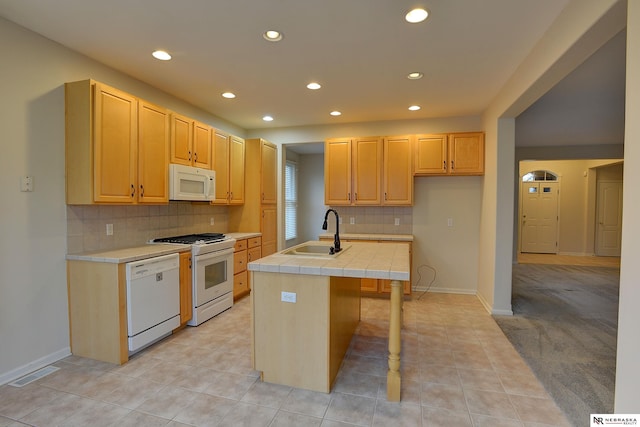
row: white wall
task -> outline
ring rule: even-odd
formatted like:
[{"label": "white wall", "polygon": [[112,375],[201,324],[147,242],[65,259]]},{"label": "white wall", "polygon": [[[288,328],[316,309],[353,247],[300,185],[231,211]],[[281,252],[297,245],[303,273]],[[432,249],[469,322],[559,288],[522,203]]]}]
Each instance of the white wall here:
[{"label": "white wall", "polygon": [[[0,68],[0,127],[2,131],[0,165],[0,196],[3,202],[0,217],[0,384],[47,364],[69,353],[66,277],[66,226],[64,157],[64,82],[92,78],[241,136],[245,136],[243,130],[91,60],[5,20],[0,17],[0,55],[3,59]],[[34,178],[34,192],[20,193],[20,176],[29,175]]]},{"label": "white wall", "polygon": [[640,335],[637,328],[640,323],[640,287],[638,278],[640,277],[640,264],[638,260],[640,252],[640,215],[640,200],[636,183],[640,182],[640,123],[638,119],[640,115],[640,53],[640,1],[630,0],[628,5],[627,44],[625,148],[624,157],[625,161],[624,181],[630,185],[624,185],[623,228],[619,304],[617,361],[616,370],[615,413],[640,413],[640,402],[638,398],[640,391],[640,364],[637,359],[640,352]]},{"label": "white wall", "polygon": [[324,203],[324,154],[306,154],[299,156],[299,218],[299,241],[317,240],[319,234],[323,233],[322,227],[323,215],[328,207]]},{"label": "white wall", "polygon": [[[415,182],[413,216],[413,261],[412,282],[418,292],[426,290],[437,292],[446,292],[475,294],[477,289],[478,253],[478,242],[480,231],[480,214],[483,177],[416,177]],[[452,226],[448,227],[448,219],[452,219]]]}]

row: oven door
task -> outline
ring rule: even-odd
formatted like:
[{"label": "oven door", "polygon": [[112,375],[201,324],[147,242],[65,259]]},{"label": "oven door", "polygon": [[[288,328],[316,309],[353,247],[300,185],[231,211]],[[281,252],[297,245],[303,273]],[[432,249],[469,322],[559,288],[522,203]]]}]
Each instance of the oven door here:
[{"label": "oven door", "polygon": [[197,255],[195,257],[195,264],[193,280],[194,286],[194,306],[199,307],[233,290],[233,247],[219,251]]}]

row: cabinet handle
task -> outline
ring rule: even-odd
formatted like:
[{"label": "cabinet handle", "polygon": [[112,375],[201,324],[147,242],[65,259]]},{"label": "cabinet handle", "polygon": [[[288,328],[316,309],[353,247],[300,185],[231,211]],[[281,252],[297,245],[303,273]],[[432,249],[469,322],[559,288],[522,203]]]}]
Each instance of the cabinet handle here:
[{"label": "cabinet handle", "polygon": [[451,163],[451,170],[454,170],[454,160],[452,160]]},{"label": "cabinet handle", "polygon": [[131,185],[131,197],[133,198],[135,194],[135,187],[132,183]]},{"label": "cabinet handle", "polygon": [[443,170],[447,171],[445,170],[447,170],[447,166],[446,161],[447,160],[443,161]]},{"label": "cabinet handle", "polygon": [[197,162],[197,153],[194,153],[194,161]]},{"label": "cabinet handle", "polygon": [[144,189],[142,183],[140,186],[140,197],[144,197]]},{"label": "cabinet handle", "polygon": [[357,196],[357,192],[355,193],[354,194],[354,200],[357,201],[358,200]]},{"label": "cabinet handle", "polygon": [[385,191],[384,196],[385,202],[387,199],[387,191],[386,193]]},{"label": "cabinet handle", "polygon": [[231,191],[229,194],[229,200],[232,201],[233,199],[233,194]]},{"label": "cabinet handle", "polygon": [[190,150],[188,152],[188,159],[190,162],[192,158],[192,154]]},{"label": "cabinet handle", "polygon": [[348,196],[348,200],[351,201],[351,195],[349,191]]}]

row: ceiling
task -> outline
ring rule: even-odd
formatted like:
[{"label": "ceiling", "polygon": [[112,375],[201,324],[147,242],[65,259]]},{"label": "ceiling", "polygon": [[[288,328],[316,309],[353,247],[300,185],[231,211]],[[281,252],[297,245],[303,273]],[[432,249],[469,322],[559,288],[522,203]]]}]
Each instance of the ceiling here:
[{"label": "ceiling", "polygon": [[[0,0],[0,16],[177,97],[248,130],[264,128],[476,115],[484,110],[569,0],[333,0],[313,1],[291,0],[54,0]],[[427,7],[430,17],[424,23],[410,24],[404,21],[405,12],[416,6]],[[284,39],[276,43],[263,40],[262,33],[270,28],[284,32]],[[158,48],[173,54],[173,60],[165,62],[152,58],[151,52]],[[305,87],[311,80],[322,84],[321,90],[311,91]],[[425,73],[421,80],[410,80],[405,76],[414,71]],[[238,96],[231,100],[220,97],[226,90]],[[415,104],[422,106],[420,111],[409,111],[408,107]],[[329,116],[331,110],[342,111],[341,117]],[[267,114],[275,117],[271,123],[261,120]]]}]

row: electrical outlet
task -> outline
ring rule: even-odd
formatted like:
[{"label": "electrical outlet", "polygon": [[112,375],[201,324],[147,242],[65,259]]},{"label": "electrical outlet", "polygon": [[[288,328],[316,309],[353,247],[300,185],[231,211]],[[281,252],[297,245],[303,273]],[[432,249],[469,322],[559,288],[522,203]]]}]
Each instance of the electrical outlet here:
[{"label": "electrical outlet", "polygon": [[447,218],[447,226],[449,227],[453,227],[453,218]]},{"label": "electrical outlet", "polygon": [[394,220],[394,224],[395,226],[399,226],[400,224],[400,218],[395,218]]},{"label": "electrical outlet", "polygon": [[21,191],[24,192],[32,192],[33,190],[33,177],[31,176],[25,176],[21,177]]},{"label": "electrical outlet", "polygon": [[355,224],[355,219],[354,217],[350,217],[350,223],[351,225]]},{"label": "electrical outlet", "polygon": [[214,217],[210,217],[210,225],[213,226],[214,224]]},{"label": "electrical outlet", "polygon": [[106,235],[109,236],[113,235],[113,224],[106,224]]},{"label": "electrical outlet", "polygon": [[296,303],[296,297],[297,297],[296,293],[282,291],[281,294],[281,301],[283,302]]}]

